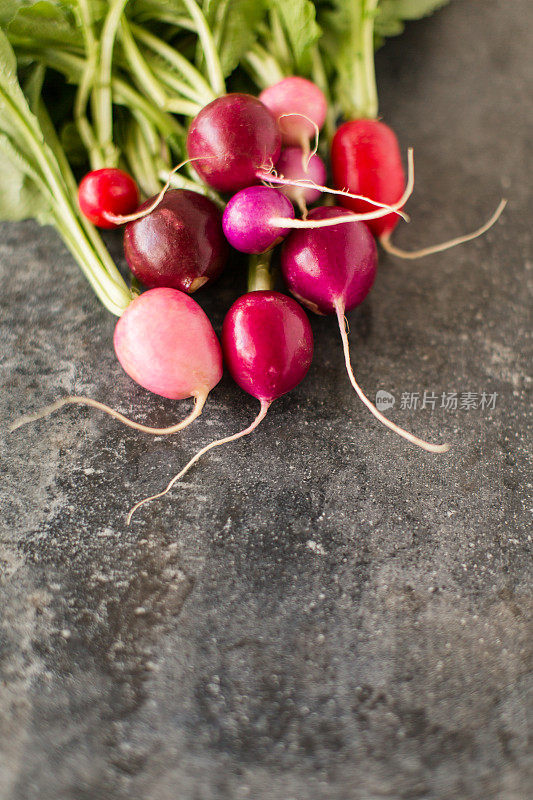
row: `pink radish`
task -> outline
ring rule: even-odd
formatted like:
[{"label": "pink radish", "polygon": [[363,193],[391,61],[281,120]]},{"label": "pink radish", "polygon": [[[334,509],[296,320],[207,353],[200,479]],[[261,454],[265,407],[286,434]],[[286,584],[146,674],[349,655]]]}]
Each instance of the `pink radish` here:
[{"label": "pink radish", "polygon": [[[342,339],[346,366],[352,386],[364,404],[382,423],[409,441],[430,452],[443,452],[449,449],[447,444],[435,445],[426,442],[397,426],[379,412],[363,393],[356,381],[351,364],[348,341],[344,320],[345,313],[361,303],[371,289],[375,277],[377,264],[377,252],[374,240],[367,226],[361,222],[353,222],[326,229],[299,230],[291,232],[284,244],[281,258],[282,272],[288,287],[294,296],[309,308],[319,314],[336,314]],[[319,220],[350,214],[347,210],[330,207],[319,207],[310,212],[309,219]]]},{"label": "pink radish", "polygon": [[189,158],[194,161],[194,167],[205,183],[219,191],[230,192],[258,183],[257,172],[261,169],[268,168],[277,161],[280,153],[281,137],[276,121],[264,104],[251,95],[235,93],[217,98],[202,109],[192,122],[187,137],[187,149]]},{"label": "pink radish", "polygon": [[260,411],[251,425],[235,434],[214,441],[202,448],[172,480],[162,492],[139,501],[130,511],[127,520],[129,525],[134,512],[146,502],[164,496],[206,452],[223,444],[231,442],[250,434],[264,418],[273,401],[291,390],[303,380],[311,363],[313,351],[313,341],[311,328],[305,312],[294,300],[278,292],[269,290],[250,292],[239,298],[230,308],[223,323],[222,339],[225,361],[234,380],[247,392],[260,401]]},{"label": "pink radish", "polygon": [[105,168],[89,172],[82,180],[78,189],[78,203],[83,214],[95,225],[101,228],[110,229],[117,227],[117,223],[112,219],[117,215],[126,215],[135,211],[139,203],[139,193],[137,185],[133,178],[125,172],[116,168]]},{"label": "pink radish", "polygon": [[[286,147],[282,151],[275,168],[278,175],[292,182],[303,181],[309,182],[308,186],[289,185],[279,186],[279,190],[284,194],[301,209],[305,216],[307,212],[307,206],[312,204],[318,200],[322,193],[320,186],[325,184],[327,173],[324,162],[317,154],[313,154],[307,160],[302,149],[298,147]],[[318,184],[315,189],[312,184]]]},{"label": "pink radish", "polygon": [[133,380],[150,391],[170,399],[194,398],[195,404],[190,414],[181,422],[166,428],[154,428],[137,423],[104,404],[89,398],[78,396],[66,397],[34,414],[22,418],[13,425],[11,430],[41,418],[68,404],[88,405],[105,412],[132,428],[157,435],[174,433],[184,428],[200,415],[209,393],[222,377],[222,353],[218,339],[204,311],[190,296],[173,288],[155,288],[144,293],[132,301],[117,322],[114,335],[115,352],[122,367]]},{"label": "pink radish", "polygon": [[[162,198],[156,208],[149,213],[127,224],[124,236],[124,252],[130,269],[142,284],[148,287],[171,287],[191,294],[220,275],[227,261],[228,249],[223,233],[220,212],[213,202],[201,194],[186,190],[170,190]],[[140,206],[139,213],[153,205],[153,197]]]},{"label": "pink radish", "polygon": [[320,88],[307,79],[295,76],[290,76],[263,90],[259,96],[260,100],[268,107],[278,122],[282,135],[283,144],[300,146],[304,151],[309,152],[309,140],[315,135],[316,129],[320,130],[325,122],[327,110],[327,102],[324,94]]}]

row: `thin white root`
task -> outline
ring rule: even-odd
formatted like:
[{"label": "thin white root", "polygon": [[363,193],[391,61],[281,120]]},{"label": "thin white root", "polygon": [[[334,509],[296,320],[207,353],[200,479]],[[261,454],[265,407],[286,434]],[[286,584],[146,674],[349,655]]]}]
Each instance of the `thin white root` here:
[{"label": "thin white root", "polygon": [[507,199],[502,199],[499,204],[496,210],[486,223],[478,229],[468,234],[425,248],[413,251],[407,251],[397,247],[390,241],[391,232],[383,235],[379,240],[383,248],[389,253],[404,259],[413,260],[433,254],[438,253],[475,239],[482,235],[492,227],[497,221],[501,215],[507,203]]},{"label": "thin white root", "polygon": [[151,213],[159,206],[171,185],[171,179],[174,174],[187,164],[200,158],[196,157],[181,162],[170,171],[166,182],[160,192],[151,204],[146,208],[128,215],[115,215],[109,212],[106,213],[106,219],[115,224],[120,225],[137,220]]},{"label": "thin white root", "polygon": [[174,476],[165,489],[161,492],[143,499],[135,504],[129,511],[126,519],[127,525],[129,525],[133,515],[138,508],[151,501],[162,497],[168,493],[172,488],[206,452],[221,445],[232,442],[249,434],[256,428],[265,417],[271,403],[263,400],[262,399],[259,413],[252,423],[245,429],[227,437],[211,442],[196,453],[182,470]]},{"label": "thin white root", "polygon": [[303,137],[300,143],[300,147],[302,150],[302,165],[305,172],[307,172],[311,158],[318,152],[320,130],[316,122],[305,115],[297,112],[283,113],[278,117],[278,121],[287,117],[300,117],[306,120],[314,128],[314,146],[312,150],[310,150],[308,138]]},{"label": "thin white root", "polygon": [[55,402],[37,412],[23,416],[14,422],[9,429],[9,433],[27,424],[34,422],[51,414],[63,407],[70,404],[85,405],[100,410],[130,427],[143,432],[155,435],[167,435],[175,433],[185,428],[201,414],[207,398],[207,393],[195,396],[195,404],[189,415],[179,423],[165,428],[156,428],[143,425],[128,418],[119,412],[100,402],[84,396],[69,396]]},{"label": "thin white root", "polygon": [[351,363],[348,339],[344,322],[344,306],[340,303],[336,305],[336,311],[343,347],[346,367],[350,381],[354,389],[361,400],[374,416],[390,429],[408,441],[429,452],[434,453],[442,453],[447,452],[450,448],[449,444],[445,443],[441,445],[430,444],[398,426],[382,414],[378,410],[366,396],[361,389],[356,381]]},{"label": "thin white root", "polygon": [[[361,200],[377,207],[378,211],[373,211],[354,215],[350,218],[345,217],[343,221],[348,222],[358,220],[378,219],[393,212],[407,221],[411,218],[401,210],[413,192],[414,186],[414,166],[413,149],[409,148],[407,153],[408,159],[408,176],[405,190],[398,201],[390,205],[373,200],[363,195],[358,195],[342,190],[337,190],[318,184],[311,180],[301,179],[289,180],[271,173],[267,174],[262,172],[257,173],[257,177],[265,183],[315,189],[330,194]],[[282,218],[273,218],[272,222],[275,226],[301,228],[312,227],[311,223],[301,224],[302,220],[286,220]],[[325,227],[336,224],[341,219],[330,222],[324,220],[314,221],[322,224],[314,224],[313,227]]]}]

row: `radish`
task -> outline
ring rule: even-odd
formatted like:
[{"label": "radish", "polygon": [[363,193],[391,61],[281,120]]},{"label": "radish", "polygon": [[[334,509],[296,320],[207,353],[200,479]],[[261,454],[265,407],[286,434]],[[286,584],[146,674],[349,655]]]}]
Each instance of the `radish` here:
[{"label": "radish", "polygon": [[[405,179],[397,137],[390,127],[376,119],[360,119],[347,122],[340,126],[333,139],[331,149],[331,159],[334,182],[336,186],[389,205],[395,205],[404,191]],[[492,217],[480,228],[473,232],[427,248],[410,252],[399,249],[390,242],[391,235],[398,221],[398,216],[392,214],[369,220],[368,225],[386,251],[403,258],[414,259],[442,251],[459,244],[467,242],[483,234],[497,221],[507,202],[502,200]],[[370,207],[367,200],[352,197],[341,193],[339,203],[357,213],[365,213]]]},{"label": "radish", "polygon": [[326,97],[320,88],[310,81],[302,77],[290,76],[265,89],[260,93],[259,98],[270,110],[277,120],[281,131],[283,144],[299,146],[304,152],[309,153],[309,140],[315,135],[316,131],[321,129],[326,119],[327,107]]},{"label": "radish", "polygon": [[[409,441],[430,452],[443,452],[449,449],[447,444],[435,445],[426,442],[397,426],[380,413],[364,394],[357,383],[351,365],[348,341],[344,320],[344,314],[362,302],[370,290],[374,281],[377,267],[377,252],[375,243],[368,227],[360,221],[336,226],[327,230],[318,229],[293,231],[287,238],[282,249],[281,265],[284,278],[292,294],[316,314],[336,314],[342,339],[346,366],[352,386],[364,404],[382,423]],[[320,207],[310,211],[309,220],[322,220],[350,214],[348,210],[331,207]]]},{"label": "radish", "polygon": [[278,291],[251,291],[240,298],[230,307],[223,324],[222,339],[225,361],[232,376],[239,386],[260,401],[260,411],[250,426],[232,435],[214,441],[203,447],[171,481],[162,492],[139,501],[130,511],[127,518],[128,525],[133,514],[144,503],[163,496],[181,479],[203,454],[216,447],[236,440],[251,433],[265,417],[272,402],[298,385],[307,373],[313,356],[313,340],[311,328],[305,312],[295,301]]},{"label": "radish", "polygon": [[280,186],[279,190],[295,203],[301,210],[305,217],[307,213],[307,206],[317,201],[322,193],[318,185],[315,189],[311,184],[324,185],[326,180],[327,172],[324,162],[317,154],[313,154],[306,161],[304,151],[298,147],[285,147],[282,152],[275,166],[278,175],[291,181],[309,181],[308,187],[300,186]]},{"label": "radish", "polygon": [[187,137],[187,149],[190,160],[194,160],[194,167],[205,183],[219,191],[232,192],[258,183],[257,172],[265,167],[269,169],[279,158],[281,143],[281,136],[275,119],[265,105],[256,98],[248,94],[234,93],[217,98],[203,108],[192,122]]},{"label": "radish", "polygon": [[[307,208],[304,220],[294,219],[294,211],[289,199],[278,190],[267,186],[252,186],[241,190],[231,198],[226,207],[223,217],[223,229],[228,240],[236,250],[251,254],[265,253],[282,240],[292,228],[306,229],[322,227],[330,227],[362,219],[366,220],[382,216],[395,207],[389,206],[361,214],[344,213],[321,219],[307,218]],[[307,182],[303,180],[303,185],[308,192]],[[410,183],[406,193],[411,191]],[[404,202],[405,192],[400,201]],[[301,185],[295,181],[294,186]]]},{"label": "radish", "polygon": [[144,293],[132,301],[117,322],[114,335],[114,348],[118,359],[125,372],[139,384],[153,393],[172,399],[194,398],[195,404],[190,414],[181,422],[166,428],[153,428],[133,421],[108,406],[90,398],[74,396],[64,398],[34,414],[21,418],[12,426],[11,430],[41,418],[68,404],[88,405],[105,412],[132,428],[148,433],[161,435],[174,433],[184,428],[200,415],[209,393],[222,377],[222,353],[218,339],[204,311],[190,296],[173,288],[155,288]]},{"label": "radish", "polygon": [[137,185],[133,178],[125,172],[116,168],[104,168],[92,171],[83,178],[78,189],[78,202],[81,211],[93,224],[101,228],[110,229],[117,227],[117,223],[112,218],[118,215],[126,215],[135,211],[139,203],[139,193]]},{"label": "radish", "polygon": [[251,254],[259,254],[269,250],[282,240],[289,231],[288,227],[282,228],[271,223],[271,218],[294,218],[294,209],[289,199],[279,191],[265,186],[255,186],[243,189],[232,197],[226,206],[223,216],[223,229],[227,239],[232,246],[239,251]]},{"label": "radish", "polygon": [[[124,252],[130,269],[142,284],[148,287],[171,287],[190,294],[219,276],[227,262],[228,248],[222,229],[221,215],[215,204],[208,198],[196,192],[185,190],[169,190],[153,210],[126,225],[124,237]],[[141,204],[139,215],[154,204],[154,197]]]}]

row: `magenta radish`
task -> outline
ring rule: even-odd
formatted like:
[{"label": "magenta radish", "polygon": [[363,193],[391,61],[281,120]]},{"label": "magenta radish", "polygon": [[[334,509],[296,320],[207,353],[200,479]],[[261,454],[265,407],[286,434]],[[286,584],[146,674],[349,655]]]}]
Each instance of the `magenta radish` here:
[{"label": "magenta radish", "polygon": [[[397,137],[390,127],[376,119],[361,119],[347,122],[340,126],[333,139],[331,149],[332,168],[335,185],[364,197],[352,197],[347,193],[342,193],[339,199],[340,204],[359,214],[369,211],[371,206],[366,198],[392,206],[397,205],[405,186],[405,177]],[[390,243],[390,237],[399,219],[398,215],[392,214],[368,220],[368,225],[386,251],[403,258],[414,259],[442,251],[477,238],[488,230],[498,220],[507,202],[502,200],[494,213],[486,223],[474,232],[422,249],[410,252],[401,249]]]},{"label": "magenta radish", "polygon": [[266,253],[282,240],[292,228],[309,229],[320,227],[331,227],[356,220],[373,218],[387,213],[387,209],[377,209],[362,215],[346,214],[342,209],[341,214],[317,219],[307,218],[307,209],[305,209],[305,219],[295,219],[294,210],[290,200],[278,190],[267,186],[253,186],[241,190],[230,199],[223,214],[223,228],[227,239],[234,248],[242,252],[253,254]]},{"label": "magenta radish", "polygon": [[[275,168],[278,175],[292,182],[307,181],[309,186],[288,185],[278,186],[279,190],[298,206],[306,214],[307,207],[318,200],[322,193],[321,186],[325,184],[327,173],[324,162],[317,154],[313,154],[307,160],[302,149],[298,147],[286,147],[282,151]],[[316,188],[311,184],[317,184]]]},{"label": "magenta radish", "polygon": [[[170,287],[190,294],[218,277],[224,268],[228,255],[228,248],[222,228],[220,211],[210,199],[196,192],[176,189],[167,192],[154,210],[126,225],[124,237],[124,252],[130,269],[140,282],[149,288]],[[139,213],[154,204],[153,197],[140,206]]]},{"label": "magenta radish", "polygon": [[266,106],[256,98],[247,94],[233,93],[217,98],[202,109],[190,125],[187,140],[187,151],[195,169],[206,184],[221,192],[233,192],[258,183],[257,171],[270,168],[280,155],[281,137],[276,121]]},{"label": "magenta radish", "polygon": [[131,427],[144,432],[158,435],[171,434],[183,429],[200,415],[209,393],[222,377],[222,353],[219,341],[204,311],[189,295],[172,288],[155,288],[144,293],[132,301],[117,322],[114,335],[114,346],[116,355],[125,372],[141,386],[158,395],[172,399],[194,398],[195,404],[190,414],[181,422],[165,428],[153,428],[133,421],[106,405],[87,397],[71,396],[64,398],[34,414],[23,417],[12,426],[11,430],[41,418],[68,404],[87,405],[101,410]]},{"label": "magenta radish", "polygon": [[[433,445],[422,440],[397,426],[380,413],[364,394],[356,381],[351,364],[348,341],[344,320],[344,315],[364,300],[374,281],[377,265],[377,252],[374,240],[367,226],[360,221],[330,228],[293,231],[284,242],[281,258],[282,272],[288,287],[293,295],[317,314],[336,314],[342,339],[346,366],[352,386],[364,404],[382,423],[409,441],[430,452],[445,452],[449,445]],[[309,213],[311,221],[351,214],[348,210],[330,207],[319,207]]]},{"label": "magenta radish", "polygon": [[230,308],[223,323],[222,340],[225,361],[232,376],[239,386],[260,401],[260,411],[250,426],[236,433],[210,443],[200,450],[170,482],[162,492],[139,501],[130,511],[127,520],[129,525],[134,512],[146,502],[164,496],[204,454],[215,447],[234,441],[251,433],[265,417],[272,402],[298,385],[307,373],[313,356],[313,340],[311,328],[305,312],[293,299],[274,290],[250,292],[239,298]]},{"label": "magenta radish", "polygon": [[320,88],[307,79],[291,75],[262,91],[259,98],[270,110],[277,120],[281,131],[283,144],[300,146],[304,151],[309,152],[309,140],[315,136],[316,131],[321,129],[326,119],[327,107],[327,102],[324,94]]},{"label": "magenta radish", "polygon": [[88,173],[82,180],[78,189],[78,203],[81,211],[93,224],[101,228],[110,229],[117,227],[117,223],[113,221],[113,217],[120,215],[126,215],[135,211],[139,203],[139,193],[137,185],[133,178],[125,172],[116,168],[104,168]]},{"label": "magenta radish", "polygon": [[223,216],[223,229],[227,239],[234,248],[242,252],[250,254],[259,254],[269,250],[282,240],[285,235],[289,232],[289,228],[284,228],[271,224],[270,219],[282,218],[293,219],[295,215],[293,207],[289,199],[279,191],[265,186],[253,186],[241,190],[232,197],[226,206]]}]

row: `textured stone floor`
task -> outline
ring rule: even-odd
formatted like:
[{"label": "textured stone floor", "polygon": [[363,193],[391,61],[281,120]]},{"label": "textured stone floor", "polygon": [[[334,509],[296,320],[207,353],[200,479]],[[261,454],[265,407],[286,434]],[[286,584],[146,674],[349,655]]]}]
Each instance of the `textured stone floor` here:
[{"label": "textured stone floor", "polygon": [[[427,800],[525,800],[531,788],[527,751],[528,627],[531,589],[531,380],[531,210],[526,158],[531,157],[532,11],[529,0],[463,0],[418,24],[387,45],[378,58],[382,115],[397,130],[403,147],[415,146],[417,182],[410,227],[398,232],[397,243],[414,248],[476,227],[506,194],[510,203],[500,223],[482,240],[417,263],[382,257],[373,295],[350,318],[352,355],[361,383],[372,394],[382,388],[397,397],[390,416],[420,435],[454,444],[444,458],[417,451],[379,426],[355,398],[346,378],[333,320],[313,318],[317,355],[306,382],[277,403],[254,437],[209,455],[168,498],[142,510],[127,529],[123,516],[134,500],[158,490],[201,444],[249,423],[257,406],[226,378],[214,393],[200,422],[172,440],[145,437],[89,410],[70,409],[9,436],[1,435],[0,739],[1,743],[0,796],[3,800]],[[184,415],[186,407],[147,395],[118,370],[110,345],[114,321],[95,299],[53,231],[26,223],[0,226],[1,412],[4,423],[67,392],[88,393],[154,425]],[[238,264],[214,290],[199,297],[219,329],[224,311],[244,286]],[[441,409],[440,395],[454,392],[497,393],[495,409]],[[401,395],[427,391],[439,395],[436,409],[401,409]]]}]

